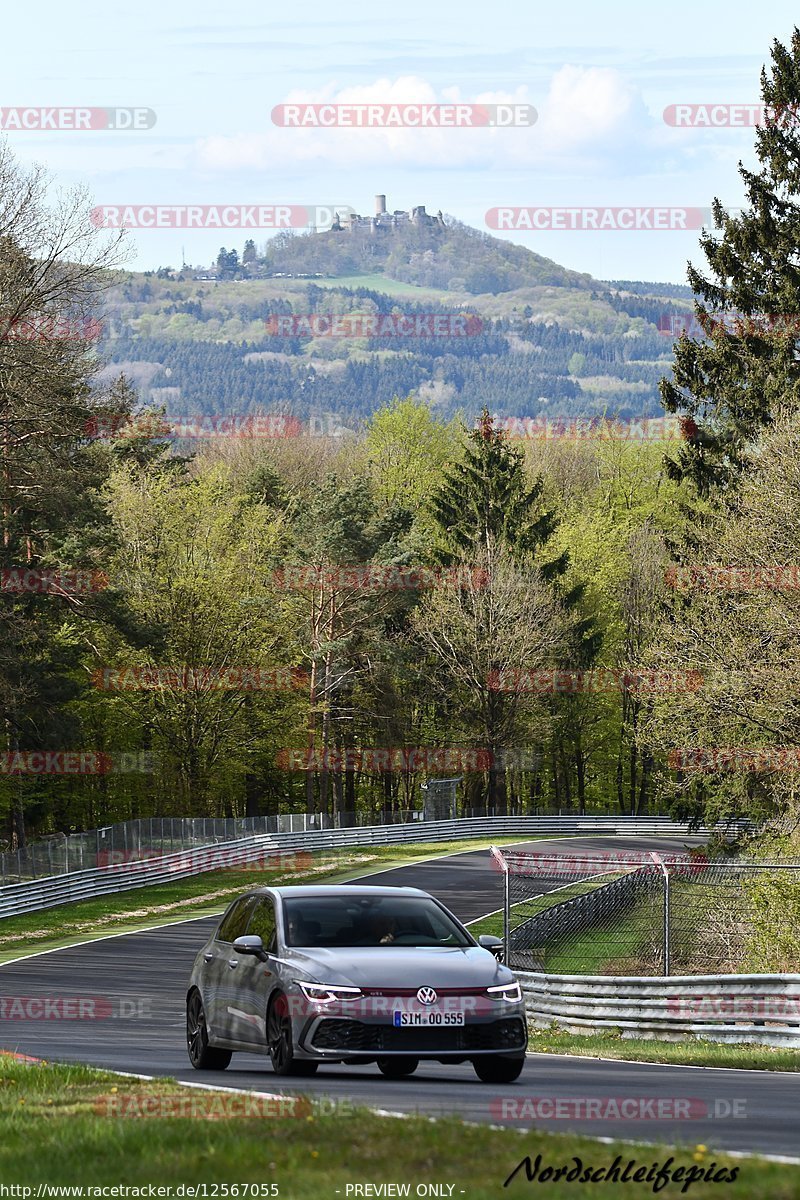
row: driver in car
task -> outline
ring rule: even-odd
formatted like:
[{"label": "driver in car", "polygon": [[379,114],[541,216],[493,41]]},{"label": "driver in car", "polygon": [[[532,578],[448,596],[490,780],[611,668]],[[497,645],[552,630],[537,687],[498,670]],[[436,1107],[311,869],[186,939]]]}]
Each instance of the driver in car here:
[{"label": "driver in car", "polygon": [[368,927],[370,940],[378,944],[388,944],[393,942],[397,931],[397,923],[394,917],[375,911],[370,915]]}]

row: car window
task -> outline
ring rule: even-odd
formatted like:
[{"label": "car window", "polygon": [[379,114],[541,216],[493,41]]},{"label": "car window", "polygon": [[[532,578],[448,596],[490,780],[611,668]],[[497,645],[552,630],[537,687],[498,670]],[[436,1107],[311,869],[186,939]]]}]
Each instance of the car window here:
[{"label": "car window", "polygon": [[286,945],[290,947],[425,946],[463,947],[475,944],[432,899],[423,897],[387,897],[361,896],[348,890],[348,896],[289,898],[284,901],[284,924]]},{"label": "car window", "polygon": [[252,913],[247,929],[247,934],[260,936],[265,950],[274,952],[276,945],[276,917],[272,899],[263,897],[257,901]]},{"label": "car window", "polygon": [[223,919],[218,929],[216,939],[224,942],[232,942],[238,937],[243,935],[247,926],[248,918],[256,900],[254,895],[242,898],[235,902]]}]

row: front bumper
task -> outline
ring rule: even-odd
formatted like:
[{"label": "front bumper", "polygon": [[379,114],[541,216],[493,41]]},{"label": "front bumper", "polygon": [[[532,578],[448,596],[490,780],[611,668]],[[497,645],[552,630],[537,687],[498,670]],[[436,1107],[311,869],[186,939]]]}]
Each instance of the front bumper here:
[{"label": "front bumper", "polygon": [[461,1058],[484,1054],[523,1054],[527,1046],[527,1032],[524,1014],[512,1013],[492,1020],[477,1021],[459,1026],[435,1027],[397,1027],[387,1022],[365,1021],[349,1017],[326,1015],[311,1020],[302,1032],[300,1047],[315,1058],[367,1057],[403,1055],[440,1060],[449,1056]]}]

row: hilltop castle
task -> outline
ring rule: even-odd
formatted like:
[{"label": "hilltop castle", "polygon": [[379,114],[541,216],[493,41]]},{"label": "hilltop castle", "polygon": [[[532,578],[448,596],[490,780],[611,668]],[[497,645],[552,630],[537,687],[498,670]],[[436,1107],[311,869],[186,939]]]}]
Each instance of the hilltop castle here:
[{"label": "hilltop castle", "polygon": [[392,230],[405,225],[436,227],[444,228],[445,223],[440,209],[435,217],[427,213],[424,205],[417,205],[409,211],[399,210],[389,213],[386,208],[386,195],[378,194],[375,198],[375,214],[371,217],[353,214],[345,218],[344,225],[336,212],[331,228],[331,232],[353,231],[360,230],[376,233],[382,231]]}]

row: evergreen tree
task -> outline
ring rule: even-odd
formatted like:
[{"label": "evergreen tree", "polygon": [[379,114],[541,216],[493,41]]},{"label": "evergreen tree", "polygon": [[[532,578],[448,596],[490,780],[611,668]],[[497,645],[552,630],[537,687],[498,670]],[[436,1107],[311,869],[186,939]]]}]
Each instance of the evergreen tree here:
[{"label": "evergreen tree", "polygon": [[771,422],[778,405],[795,406],[800,395],[800,363],[796,355],[800,306],[800,202],[800,138],[797,120],[800,101],[800,31],[795,27],[789,50],[776,40],[772,48],[771,75],[762,69],[761,92],[766,111],[765,125],[756,130],[756,151],[762,169],[754,173],[739,165],[749,204],[738,216],[728,215],[716,197],[711,208],[720,236],[705,232],[699,240],[711,273],[706,277],[689,264],[688,280],[697,297],[694,310],[707,336],[703,341],[683,336],[677,341],[673,378],[661,381],[660,392],[667,411],[683,415],[684,442],[676,455],[665,462],[670,478],[690,480],[700,497],[731,488],[746,462],[748,447]]},{"label": "evergreen tree", "polygon": [[[503,544],[521,561],[534,555],[551,538],[556,526],[555,514],[542,508],[543,479],[539,477],[530,485],[524,470],[524,452],[510,443],[503,431],[496,429],[488,410],[484,408],[477,427],[468,434],[463,460],[454,464],[445,472],[442,485],[430,502],[432,513],[444,535],[447,546],[440,556],[451,561],[495,544]],[[544,575],[550,579],[563,573],[567,565],[566,554],[548,563],[538,564]]]},{"label": "evergreen tree", "polygon": [[[513,560],[522,567],[535,563],[544,580],[553,583],[564,575],[570,565],[567,551],[553,558],[547,558],[547,546],[556,530],[558,522],[555,513],[544,505],[544,479],[540,475],[530,482],[526,474],[524,450],[512,445],[505,433],[495,427],[492,417],[484,407],[476,428],[469,433],[463,460],[454,464],[446,471],[443,484],[430,501],[431,512],[450,546],[438,554],[442,561],[454,562],[480,550],[489,551],[494,546],[508,550]],[[576,624],[578,665],[589,665],[599,649],[600,636],[588,618]],[[578,585],[565,591],[561,598],[566,607],[571,609],[579,606],[584,590]]]}]

